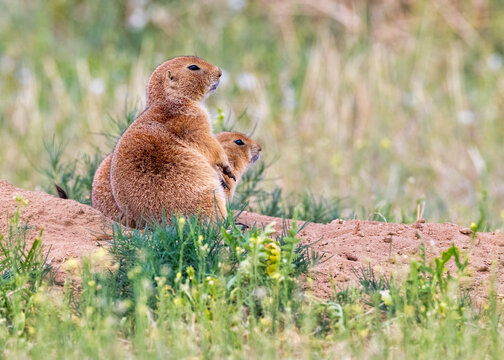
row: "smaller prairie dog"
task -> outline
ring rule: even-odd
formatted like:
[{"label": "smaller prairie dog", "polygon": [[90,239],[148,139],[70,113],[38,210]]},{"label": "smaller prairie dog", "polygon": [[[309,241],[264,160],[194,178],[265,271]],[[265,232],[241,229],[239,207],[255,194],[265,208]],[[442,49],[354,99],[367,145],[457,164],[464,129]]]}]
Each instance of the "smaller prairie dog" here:
[{"label": "smaller prairie dog", "polygon": [[261,146],[256,142],[243,134],[236,132],[222,132],[215,135],[220,143],[227,155],[232,172],[236,175],[236,182],[231,181],[231,178],[222,172],[224,182],[230,185],[229,187],[223,186],[226,194],[227,202],[229,203],[234,195],[238,183],[241,179],[242,175],[247,171],[249,167],[259,159],[261,150]]},{"label": "smaller prairie dog", "polygon": [[[223,186],[224,191],[228,202],[230,202],[234,194],[236,187],[242,176],[253,163],[260,157],[261,147],[260,145],[245,135],[237,132],[223,132],[216,135],[217,139],[220,143],[228,157],[231,169],[237,178],[236,182],[231,181],[227,176],[221,173],[229,187]],[[135,222],[126,218],[121,212],[115,201],[111,190],[110,181],[110,166],[112,154],[109,154],[102,162],[96,172],[93,180],[92,189],[92,206],[111,219],[118,221],[120,217],[123,225],[135,226]],[[170,209],[165,209],[168,217]]]}]

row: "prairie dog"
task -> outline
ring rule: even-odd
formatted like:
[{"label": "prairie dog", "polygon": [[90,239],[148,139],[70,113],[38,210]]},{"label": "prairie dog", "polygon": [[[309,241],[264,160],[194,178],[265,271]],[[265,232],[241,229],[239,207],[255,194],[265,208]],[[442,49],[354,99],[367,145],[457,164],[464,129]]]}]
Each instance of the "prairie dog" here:
[{"label": "prairie dog", "polygon": [[147,95],[147,108],[128,128],[117,142],[112,155],[110,169],[110,183],[113,196],[122,214],[139,224],[143,218],[160,220],[166,208],[181,214],[201,214],[208,217],[226,216],[225,193],[216,174],[219,169],[230,179],[236,179],[231,170],[226,153],[212,133],[211,122],[207,111],[203,103],[206,97],[217,88],[222,71],[218,68],[197,57],[179,57],[167,61],[156,68],[149,81]]},{"label": "prairie dog", "polygon": [[249,167],[259,159],[261,150],[261,146],[256,142],[245,135],[237,132],[221,132],[215,136],[224,149],[228,157],[232,171],[236,175],[237,179],[236,182],[232,182],[227,175],[222,174],[225,182],[229,184],[229,188],[223,186],[228,203],[234,195],[236,187],[242,176],[249,168]]},{"label": "prairie dog", "polygon": [[[236,187],[242,176],[253,163],[259,158],[261,150],[261,146],[257,143],[245,135],[237,132],[223,132],[216,135],[216,137],[224,149],[228,157],[232,171],[237,177],[237,182],[232,182],[228,179],[229,188],[223,187],[227,200],[230,201],[234,194]],[[135,226],[135,222],[126,218],[121,212],[114,199],[110,184],[110,170],[112,154],[109,154],[102,162],[96,172],[93,180],[92,191],[92,206],[108,217],[117,221],[120,217],[124,216],[121,220],[124,225]],[[171,209],[165,208],[166,216],[169,216]],[[218,172],[215,176],[219,177]]]}]

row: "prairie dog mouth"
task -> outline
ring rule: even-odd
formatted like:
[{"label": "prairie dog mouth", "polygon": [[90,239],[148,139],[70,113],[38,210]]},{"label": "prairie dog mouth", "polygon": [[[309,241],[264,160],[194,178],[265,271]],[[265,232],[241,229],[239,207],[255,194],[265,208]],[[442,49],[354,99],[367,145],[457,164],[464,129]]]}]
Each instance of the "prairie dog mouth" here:
[{"label": "prairie dog mouth", "polygon": [[208,92],[211,92],[216,90],[219,84],[219,81],[216,82],[210,85]]},{"label": "prairie dog mouth", "polygon": [[256,153],[255,155],[254,153],[250,160],[251,165],[252,164],[256,162],[260,157],[260,153]]}]

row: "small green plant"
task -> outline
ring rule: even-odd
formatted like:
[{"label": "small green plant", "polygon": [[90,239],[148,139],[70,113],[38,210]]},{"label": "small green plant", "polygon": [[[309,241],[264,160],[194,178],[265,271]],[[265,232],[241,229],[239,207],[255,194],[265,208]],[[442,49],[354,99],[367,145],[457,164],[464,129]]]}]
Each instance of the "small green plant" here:
[{"label": "small green plant", "polygon": [[246,206],[252,211],[265,215],[287,219],[293,219],[297,213],[298,218],[305,221],[320,223],[327,223],[335,219],[343,217],[343,200],[339,198],[328,198],[321,196],[316,196],[308,190],[300,194],[291,194],[285,197],[282,194],[282,190],[278,187],[273,188],[273,190],[268,191],[263,188],[266,170],[271,164],[260,161],[242,177],[242,180],[238,187],[230,208],[241,210]]},{"label": "small green plant", "polygon": [[[97,150],[93,155],[83,154],[78,158],[64,163],[62,157],[66,146],[57,143],[54,137],[49,141],[44,141],[44,147],[48,157],[47,165],[40,170],[46,179],[44,191],[55,194],[55,184],[62,188],[69,198],[80,202],[89,205],[91,204],[91,195],[93,178],[98,167],[104,156]],[[109,141],[112,149],[117,140],[129,125],[133,122],[137,115],[137,110],[129,110],[123,118],[119,119],[111,119],[112,128],[109,133],[103,134]]]},{"label": "small green plant", "polygon": [[[372,270],[362,270],[363,275],[360,280],[366,294],[370,295],[372,299],[369,303],[374,305],[393,314],[405,312],[416,317],[417,321],[423,321],[435,314],[442,316],[449,310],[455,310],[462,320],[464,310],[470,301],[465,291],[459,286],[459,280],[463,275],[468,263],[468,258],[463,259],[458,248],[454,245],[442,252],[441,257],[436,257],[428,263],[425,246],[422,242],[419,258],[411,260],[408,278],[404,283],[399,284],[392,279],[376,279]],[[451,274],[446,265],[452,258],[456,268],[455,277]]]},{"label": "small green plant", "polygon": [[28,318],[33,315],[33,298],[42,281],[50,271],[50,270],[42,251],[42,229],[30,245],[27,238],[27,233],[30,229],[27,223],[22,223],[21,216],[23,209],[28,205],[28,201],[16,194],[15,199],[17,203],[16,209],[8,220],[8,234],[0,234],[0,322],[3,318],[13,336],[22,336],[26,329]]},{"label": "small green plant", "polygon": [[367,294],[375,293],[381,291],[390,289],[390,279],[386,277],[381,276],[377,277],[370,263],[367,267],[363,266],[360,269],[360,273],[356,268],[351,269],[358,280],[363,289],[363,291]]},{"label": "small green plant", "polygon": [[119,118],[109,117],[111,126],[111,129],[107,132],[102,134],[108,141],[108,145],[112,150],[116,143],[119,138],[129,126],[139,115],[139,111],[135,108],[132,109],[127,109],[124,116]]},{"label": "small green plant", "polygon": [[61,145],[57,145],[53,137],[52,140],[44,143],[44,146],[49,158],[49,165],[41,170],[47,180],[45,190],[50,193],[55,193],[55,184],[62,188],[70,198],[85,204],[91,204],[91,191],[94,174],[101,161],[101,156],[98,152],[91,156],[84,154],[78,159],[65,163],[62,160],[62,155],[65,147]]},{"label": "small green plant", "polygon": [[[117,293],[126,296],[131,295],[133,290],[131,279],[132,274],[138,273],[154,281],[155,278],[163,278],[163,283],[173,287],[178,282],[183,281],[188,275],[185,268],[193,268],[192,276],[201,281],[209,274],[218,272],[219,256],[225,245],[220,241],[220,233],[217,228],[204,221],[200,221],[197,217],[187,218],[171,216],[171,225],[166,221],[161,225],[156,224],[141,230],[125,231],[119,226],[114,228],[114,239],[111,245],[111,252],[118,260],[118,270],[113,276],[113,280]],[[229,224],[228,220],[224,218],[222,224]]]},{"label": "small green plant", "polygon": [[488,231],[490,227],[488,220],[489,217],[488,214],[489,209],[488,204],[488,194],[486,190],[482,190],[481,198],[478,203],[479,217],[478,222],[471,222],[470,229],[472,233],[471,238],[473,242],[476,237],[478,232],[484,231]]}]

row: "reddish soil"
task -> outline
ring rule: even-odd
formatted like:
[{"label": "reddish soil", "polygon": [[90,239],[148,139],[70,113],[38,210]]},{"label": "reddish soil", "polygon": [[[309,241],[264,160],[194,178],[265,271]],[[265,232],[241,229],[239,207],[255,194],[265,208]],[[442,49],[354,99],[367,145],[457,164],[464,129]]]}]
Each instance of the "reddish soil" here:
[{"label": "reddish soil", "polygon": [[[328,224],[309,223],[305,225],[299,234],[303,244],[312,244],[314,250],[324,255],[323,262],[315,266],[311,271],[313,293],[322,298],[329,298],[334,292],[333,288],[342,289],[357,282],[353,269],[359,269],[363,266],[371,265],[377,274],[392,274],[400,278],[407,274],[410,259],[418,254],[419,247],[423,239],[429,257],[436,256],[453,244],[469,255],[469,275],[463,282],[478,299],[483,299],[488,290],[491,276],[495,276],[495,286],[498,294],[504,294],[504,235],[499,232],[479,233],[472,246],[470,232],[454,224],[417,223],[410,225],[354,220],[335,220]],[[92,252],[104,244],[105,234],[110,232],[111,222],[95,210],[90,207],[71,200],[63,200],[42,192],[33,192],[17,188],[5,181],[0,181],[0,234],[8,234],[8,216],[15,212],[17,204],[14,198],[18,194],[29,204],[22,212],[21,219],[33,227],[28,232],[28,237],[33,240],[43,228],[43,243],[46,251],[50,249],[49,258],[55,268],[70,258],[79,258]],[[275,220],[277,232],[281,232],[283,220],[244,211],[239,218],[240,222],[250,225],[264,226]],[[64,274],[59,270],[59,279]],[[298,221],[298,228],[304,223]]]},{"label": "reddish soil", "polygon": [[61,280],[62,271],[58,271],[62,263],[69,258],[78,258],[91,253],[99,248],[101,239],[106,232],[110,232],[111,222],[95,209],[72,200],[61,199],[43,192],[27,191],[16,187],[4,180],[0,180],[0,234],[7,235],[9,226],[8,218],[13,214],[18,205],[15,198],[18,194],[24,200],[28,200],[27,207],[21,210],[21,224],[27,223],[30,227],[26,234],[28,239],[33,239],[38,236],[41,229],[43,229],[42,241],[45,251],[49,251],[48,260],[57,271],[57,280]]},{"label": "reddish soil", "polygon": [[[407,274],[411,258],[418,256],[420,244],[424,241],[428,258],[439,255],[454,243],[465,254],[469,254],[468,274],[463,280],[464,285],[478,301],[483,300],[488,293],[491,276],[495,276],[495,289],[500,297],[504,296],[504,236],[501,232],[479,233],[472,243],[470,230],[451,223],[440,224],[419,222],[412,225],[356,220],[344,220],[336,219],[329,224],[307,223],[298,234],[304,244],[313,244],[312,248],[324,256],[322,261],[312,269],[311,276],[314,280],[311,286],[314,294],[322,298],[330,298],[335,290],[340,290],[350,285],[357,285],[357,277],[353,270],[360,272],[361,268],[371,266],[377,275],[393,275],[397,278],[404,278]],[[282,232],[282,219],[268,217],[257,214],[244,212],[238,219],[249,226],[253,224],[264,226],[273,221],[277,221],[276,232]],[[448,267],[453,274],[455,267],[454,262],[450,261]],[[304,222],[298,222],[298,229]]]}]

